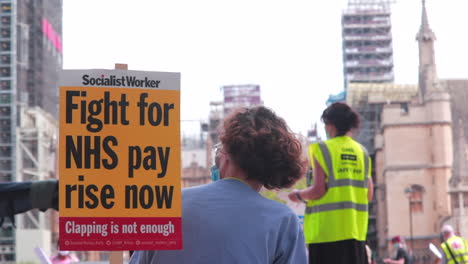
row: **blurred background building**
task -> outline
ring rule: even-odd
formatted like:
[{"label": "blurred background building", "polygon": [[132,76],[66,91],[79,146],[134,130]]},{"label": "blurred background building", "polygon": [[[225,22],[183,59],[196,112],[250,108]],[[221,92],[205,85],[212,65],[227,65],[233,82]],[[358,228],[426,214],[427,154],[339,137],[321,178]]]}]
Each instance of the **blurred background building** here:
[{"label": "blurred background building", "polygon": [[393,54],[392,43],[391,22],[390,1],[349,0],[348,7],[342,14],[343,60],[343,67],[345,87],[350,83],[374,83],[393,82],[394,78],[393,69]]},{"label": "blurred background building", "polygon": [[[466,102],[468,98],[468,80],[440,80],[437,76],[434,44],[436,37],[430,26],[425,1],[422,0],[421,26],[415,37],[419,47],[418,85],[406,85],[387,83],[365,83],[355,84],[348,81],[347,102],[359,111],[363,120],[362,129],[356,138],[372,152],[374,163],[375,197],[378,203],[369,207],[373,216],[376,212],[377,251],[380,256],[387,256],[391,251],[389,240],[392,236],[399,235],[406,237],[408,248],[414,256],[414,263],[433,263],[434,257],[428,249],[428,243],[440,244],[440,228],[445,223],[452,224],[462,235],[467,236],[468,219],[464,209],[468,207],[468,183],[466,171],[467,157],[467,137],[464,131],[468,126]],[[375,230],[369,230],[371,235]]]},{"label": "blurred background building", "polygon": [[[57,151],[56,144],[58,136],[58,122],[52,115],[46,112],[39,107],[22,107],[20,110],[20,125],[18,129],[17,138],[18,147],[16,163],[16,182],[45,180],[55,178],[56,169]],[[51,210],[44,212],[35,209],[16,216],[15,241],[16,239],[16,262],[30,262],[36,260],[37,256],[34,251],[34,247],[40,247],[47,254],[57,251],[55,245],[58,238],[58,212]]]},{"label": "blurred background building", "polygon": [[207,158],[207,148],[206,137],[207,131],[202,126],[200,133],[200,137],[184,137],[182,140],[182,175],[181,179],[183,188],[195,186],[205,184],[211,182],[210,162],[208,162]]},{"label": "blurred background building", "polygon": [[222,101],[216,101],[210,102],[210,110],[207,122],[200,121],[200,135],[192,138],[184,138],[182,144],[182,172],[182,186],[187,187],[194,186],[211,182],[211,173],[210,168],[214,163],[214,147],[219,141],[219,127],[222,123],[224,117],[228,115],[237,108],[258,106],[263,104],[261,97],[260,86],[252,84],[243,84],[239,85],[227,85],[221,87],[223,97]]},{"label": "blurred background building", "polygon": [[[62,0],[54,0],[20,1],[14,0],[0,0],[0,182],[31,180],[38,180],[55,177],[55,167],[50,165],[50,161],[55,159],[56,120],[58,114],[58,75],[62,67]],[[33,211],[17,217],[18,225],[16,229],[12,228],[12,223],[7,220],[0,232],[0,261],[15,263],[29,261],[33,250],[32,245],[41,247],[49,254],[53,248],[55,234],[51,227],[51,219],[50,214],[41,215]]]},{"label": "blurred background building", "polygon": [[262,105],[260,90],[260,85],[247,84],[245,85],[227,85],[222,87],[223,95],[223,101],[224,115],[227,115],[237,108],[244,107],[252,107]]},{"label": "blurred background building", "polygon": [[345,101],[348,85],[354,83],[391,83],[394,81],[393,64],[393,52],[391,24],[391,11],[390,6],[393,0],[348,0],[348,7],[343,11],[341,19],[342,29],[342,45],[344,90],[338,94],[328,96],[327,105],[337,101]]}]

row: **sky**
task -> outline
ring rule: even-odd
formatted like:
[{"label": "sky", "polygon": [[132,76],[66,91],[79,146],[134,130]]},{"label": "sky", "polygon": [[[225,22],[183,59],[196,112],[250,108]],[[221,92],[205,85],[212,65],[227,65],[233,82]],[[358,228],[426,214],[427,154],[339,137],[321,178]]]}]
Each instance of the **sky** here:
[{"label": "sky", "polygon": [[[196,135],[199,131],[200,122],[207,122],[210,101],[222,100],[221,86],[235,84],[258,84],[261,88],[261,97],[265,105],[284,118],[293,131],[305,135],[316,121],[320,127],[320,117],[329,95],[338,93],[343,90],[341,39],[341,14],[348,0],[317,1],[307,0],[197,0],[79,0],[63,0],[63,59],[65,69],[113,69],[115,63],[127,63],[130,70],[181,72],[181,105],[182,135],[187,136]],[[441,79],[468,78],[468,68],[464,65],[468,60],[468,38],[465,28],[468,23],[468,0],[426,0],[430,26],[436,35],[435,54],[438,74]],[[395,83],[404,84],[416,84],[418,73],[418,48],[415,37],[421,23],[421,0],[397,0],[392,5],[392,24]]]}]

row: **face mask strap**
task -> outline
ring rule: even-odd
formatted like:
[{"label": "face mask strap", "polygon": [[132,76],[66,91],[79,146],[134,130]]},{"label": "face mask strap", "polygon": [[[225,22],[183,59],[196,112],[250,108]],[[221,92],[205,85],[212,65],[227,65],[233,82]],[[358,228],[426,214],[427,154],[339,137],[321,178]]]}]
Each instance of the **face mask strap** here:
[{"label": "face mask strap", "polygon": [[216,181],[220,179],[220,176],[218,167],[215,165],[214,165],[210,168],[211,172],[211,175],[212,181]]}]

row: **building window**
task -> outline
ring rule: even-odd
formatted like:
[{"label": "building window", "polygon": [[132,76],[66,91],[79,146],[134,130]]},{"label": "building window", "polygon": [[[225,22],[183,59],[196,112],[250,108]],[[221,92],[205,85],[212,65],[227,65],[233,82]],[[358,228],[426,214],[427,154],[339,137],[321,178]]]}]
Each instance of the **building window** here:
[{"label": "building window", "polygon": [[12,147],[6,146],[1,146],[0,149],[0,157],[5,158],[6,158],[10,157],[12,153],[11,148]]},{"label": "building window", "polygon": [[1,5],[0,3],[1,12],[4,13],[11,13],[11,3],[2,3]]},{"label": "building window", "polygon": [[11,136],[10,132],[0,132],[0,143],[11,143]]},{"label": "building window", "polygon": [[409,107],[407,102],[403,102],[405,103],[400,103],[401,116],[402,115],[407,115],[409,112]]},{"label": "building window", "polygon": [[0,76],[3,77],[10,77],[11,73],[10,67],[0,67]]},{"label": "building window", "polygon": [[8,80],[2,80],[4,81],[0,81],[0,90],[10,90],[11,88],[11,82]]},{"label": "building window", "polygon": [[5,173],[0,173],[0,182],[7,182],[12,181],[11,173],[9,173],[3,172]]},{"label": "building window", "polygon": [[10,117],[11,111],[10,107],[8,106],[3,106],[5,107],[0,107],[0,117]]},{"label": "building window", "polygon": [[451,196],[451,200],[452,208],[457,209],[459,208],[459,198],[458,193],[452,193]]},{"label": "building window", "polygon": [[1,63],[5,65],[6,64],[10,64],[11,60],[11,59],[10,55],[4,54],[0,56],[0,59]]},{"label": "building window", "polygon": [[12,25],[11,24],[11,17],[9,16],[5,16],[1,17],[1,25],[6,26]]},{"label": "building window", "polygon": [[11,95],[9,94],[0,94],[0,104],[7,104],[11,103]]},{"label": "building window", "polygon": [[0,44],[0,51],[10,51],[11,47],[11,46],[10,42],[6,41],[1,41]]},{"label": "building window", "polygon": [[414,184],[415,185],[413,185],[407,189],[407,192],[409,200],[410,205],[410,209],[412,213],[423,213],[424,211],[423,200],[424,188],[423,186]]},{"label": "building window", "polygon": [[11,32],[9,28],[2,28],[1,30],[0,28],[0,33],[1,37],[6,38],[10,38]]},{"label": "building window", "polygon": [[0,131],[10,131],[11,129],[11,121],[9,120],[1,120],[0,125]]},{"label": "building window", "polygon": [[463,192],[463,204],[464,208],[467,208],[468,206],[468,192]]},{"label": "building window", "polygon": [[0,170],[8,171],[12,169],[12,164],[11,160],[0,160]]}]

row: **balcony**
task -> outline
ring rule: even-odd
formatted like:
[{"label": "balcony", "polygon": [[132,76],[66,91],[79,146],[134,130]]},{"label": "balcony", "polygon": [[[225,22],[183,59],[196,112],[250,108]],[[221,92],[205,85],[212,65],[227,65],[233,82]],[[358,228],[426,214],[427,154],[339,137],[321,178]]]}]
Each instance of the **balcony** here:
[{"label": "balcony", "polygon": [[356,23],[360,24],[383,23],[391,23],[391,12],[388,8],[362,9],[351,9],[349,8],[343,12],[342,16],[342,20],[344,24],[356,24]]},{"label": "balcony", "polygon": [[394,79],[393,73],[369,73],[367,74],[346,74],[346,79],[349,81],[360,81],[379,82],[390,81]]},{"label": "balcony", "polygon": [[379,59],[370,59],[366,60],[360,60],[346,61],[345,66],[348,67],[366,67],[385,66],[392,66],[393,64],[393,60],[391,59],[385,59],[387,60]]},{"label": "balcony", "polygon": [[11,104],[11,94],[7,94],[9,93],[5,94],[0,94],[0,105],[3,104]]},{"label": "balcony", "polygon": [[359,61],[347,61],[345,64],[346,67],[352,67],[359,66]]},{"label": "balcony", "polygon": [[[379,6],[378,8],[360,9],[355,9],[357,8],[352,9],[348,9],[343,12],[343,16],[354,17],[359,16],[357,17],[368,16],[372,16],[374,17],[378,15],[381,16],[389,17],[391,13],[389,9],[387,8],[382,8],[385,6]],[[373,1],[369,1],[367,2],[371,2]]]},{"label": "balcony", "polygon": [[344,29],[353,28],[390,28],[391,26],[391,24],[389,20],[387,21],[378,21],[365,23],[361,22],[343,22],[342,24]]},{"label": "balcony", "polygon": [[374,34],[369,34],[351,35],[344,35],[343,38],[345,41],[364,40],[391,40],[392,38],[391,34],[389,33],[385,34],[378,35]]},{"label": "balcony", "polygon": [[366,46],[361,46],[359,47],[349,47],[344,49],[346,55],[347,54],[367,53],[392,53],[393,51],[391,47],[386,47]]},{"label": "balcony", "polygon": [[376,50],[374,51],[384,53],[389,53],[393,52],[393,51],[391,47],[378,47],[374,49]]}]

